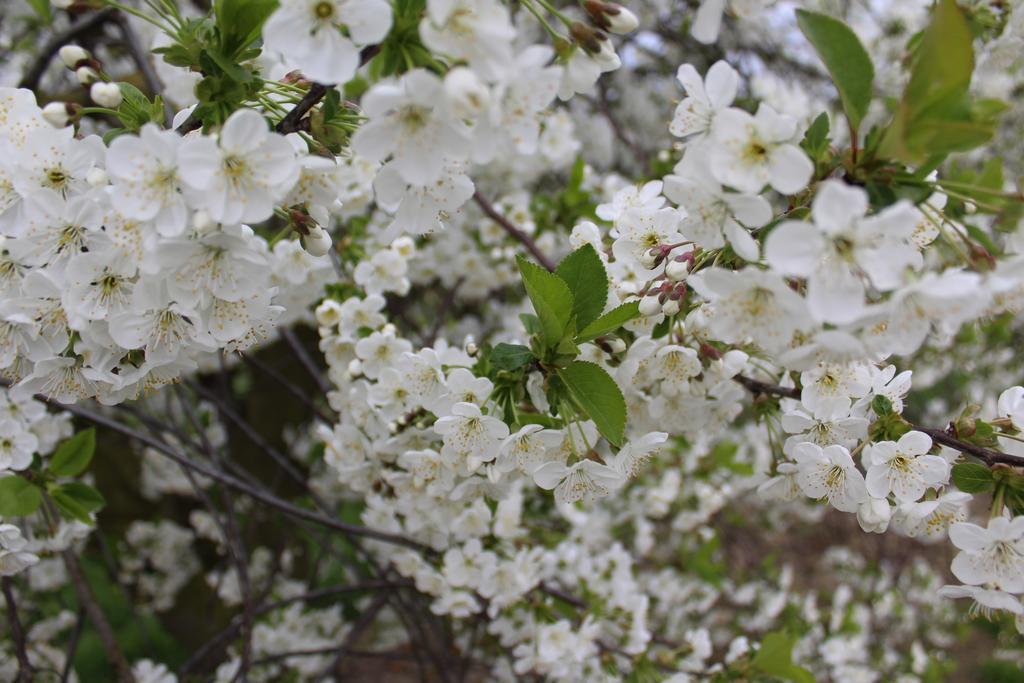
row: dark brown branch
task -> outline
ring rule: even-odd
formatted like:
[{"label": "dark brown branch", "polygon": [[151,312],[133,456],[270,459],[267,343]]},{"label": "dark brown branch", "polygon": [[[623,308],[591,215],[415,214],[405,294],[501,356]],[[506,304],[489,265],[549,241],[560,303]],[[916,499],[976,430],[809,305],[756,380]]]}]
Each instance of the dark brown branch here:
[{"label": "dark brown branch", "polygon": [[[1015,467],[1024,467],[1024,457],[1016,456],[966,442],[957,438],[952,424],[945,430],[910,424],[912,429],[928,435],[935,442],[979,459],[988,465],[1003,464]],[[799,400],[801,395],[800,389],[793,387],[787,387],[758,380],[738,374],[734,380],[756,395],[772,395]]]},{"label": "dark brown branch", "polygon": [[328,87],[319,83],[312,83],[307,92],[301,99],[276,126],[276,132],[283,134],[293,133],[303,130],[308,130],[308,125],[302,126],[302,119],[326,94]]},{"label": "dark brown branch", "polygon": [[36,398],[52,406],[137,440],[168,457],[172,460],[271,507],[294,517],[306,520],[337,531],[427,552],[432,552],[428,546],[404,536],[341,521],[312,510],[296,506],[266,491],[257,488],[229,474],[189,459],[164,442],[105,416],[75,404],[63,404],[38,394]]},{"label": "dark brown branch", "polygon": [[761,381],[742,375],[737,375],[733,379],[754,394],[772,395],[799,400],[801,396],[801,389],[794,387],[784,387],[780,385]]},{"label": "dark brown branch", "polygon": [[61,553],[68,574],[75,589],[80,605],[92,623],[99,637],[108,660],[114,668],[119,683],[135,683],[135,679],[130,666],[117,641],[116,635],[96,599],[85,577],[77,557],[72,551],[66,550]]},{"label": "dark brown branch", "polygon": [[[313,82],[307,92],[289,113],[279,122],[275,128],[278,133],[286,134],[309,130],[309,121],[303,121],[303,117],[325,96],[330,86]],[[360,53],[360,66],[364,65],[374,57],[380,50],[380,45],[371,45],[362,49]]]},{"label": "dark brown branch", "polygon": [[988,465],[1003,464],[1015,467],[1024,467],[1024,457],[1016,456],[962,441],[955,437],[951,432],[953,428],[952,424],[944,430],[915,425],[911,425],[914,430],[922,432],[930,436],[933,441],[980,459]]},{"label": "dark brown branch", "polygon": [[34,678],[32,667],[28,657],[25,633],[19,617],[12,587],[12,581],[9,576],[5,576],[0,579],[0,584],[6,603],[7,619],[11,638],[18,664],[17,683],[30,683]]},{"label": "dark brown branch", "polygon": [[45,43],[36,59],[18,85],[19,88],[25,88],[35,90],[54,56],[61,47],[78,37],[91,31],[116,17],[117,11],[112,8],[106,8],[81,18],[70,26],[64,31],[54,35]]},{"label": "dark brown branch", "polygon": [[496,211],[492,204],[477,189],[473,196],[476,203],[487,216],[498,224],[505,232],[525,246],[525,247],[543,267],[550,271],[555,271],[555,265],[539,248],[535,241],[526,233],[514,225],[505,217]]}]

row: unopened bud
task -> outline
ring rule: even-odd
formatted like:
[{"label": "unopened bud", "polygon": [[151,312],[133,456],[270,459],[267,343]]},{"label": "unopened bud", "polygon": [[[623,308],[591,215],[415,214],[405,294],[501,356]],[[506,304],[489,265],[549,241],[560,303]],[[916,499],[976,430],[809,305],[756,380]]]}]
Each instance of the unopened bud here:
[{"label": "unopened bud", "polygon": [[197,233],[202,234],[207,232],[213,228],[216,224],[205,210],[197,210],[193,216],[193,228]]},{"label": "unopened bud", "polygon": [[680,308],[680,303],[678,299],[668,298],[661,307],[661,311],[668,316],[672,316],[679,312]]},{"label": "unopened bud", "polygon": [[662,311],[661,304],[657,295],[649,295],[641,298],[638,309],[641,315],[648,316],[656,315]]},{"label": "unopened bud", "polygon": [[59,51],[60,58],[67,68],[72,69],[76,69],[81,62],[89,60],[91,56],[89,52],[78,45],[69,44],[61,47]]},{"label": "unopened bud", "polygon": [[602,2],[598,0],[587,0],[584,5],[587,12],[596,25],[613,33],[624,34],[634,31],[640,25],[637,17],[630,11],[618,4]]},{"label": "unopened bud", "polygon": [[326,255],[330,250],[332,243],[330,235],[320,225],[310,229],[308,234],[300,238],[302,245],[307,252],[314,257],[318,257]]},{"label": "unopened bud", "polygon": [[479,348],[477,344],[473,342],[470,342],[466,344],[465,350],[468,355],[472,357],[475,357],[479,351]]},{"label": "unopened bud", "polygon": [[62,128],[68,125],[72,115],[72,111],[67,103],[61,102],[52,102],[42,107],[42,117],[49,123],[55,127]]},{"label": "unopened bud", "polygon": [[661,256],[659,250],[655,248],[653,248],[644,252],[639,259],[641,264],[644,268],[649,270],[655,267],[659,261]]},{"label": "unopened bud", "polygon": [[620,353],[626,350],[626,345],[624,341],[620,338],[616,337],[608,340],[607,344],[610,349],[612,353]]},{"label": "unopened bud", "polygon": [[106,82],[94,82],[90,89],[90,97],[98,105],[112,109],[117,107],[121,104],[123,97],[120,89],[117,84]]},{"label": "unopened bud", "polygon": [[689,260],[672,259],[666,266],[665,273],[668,278],[674,281],[681,281],[685,279],[689,271]]},{"label": "unopened bud", "polygon": [[99,80],[99,75],[93,68],[86,66],[76,69],[76,76],[80,84],[85,85],[90,85]]}]

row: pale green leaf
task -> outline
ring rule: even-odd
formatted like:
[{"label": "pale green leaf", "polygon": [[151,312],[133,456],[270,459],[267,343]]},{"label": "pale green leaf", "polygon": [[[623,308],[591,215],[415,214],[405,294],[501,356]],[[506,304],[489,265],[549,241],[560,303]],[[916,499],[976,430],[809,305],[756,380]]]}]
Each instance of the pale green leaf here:
[{"label": "pale green leaf", "polygon": [[844,109],[852,127],[856,129],[865,115],[871,102],[874,68],[869,55],[853,31],[843,22],[827,15],[804,10],[797,10],[797,21],[801,30],[814,47],[828,70],[839,93]]},{"label": "pale green leaf", "polygon": [[616,447],[622,444],[627,415],[627,408],[622,392],[612,377],[597,364],[585,361],[575,361],[565,368],[558,371],[558,375],[569,390],[572,397],[594,423],[605,438]]}]

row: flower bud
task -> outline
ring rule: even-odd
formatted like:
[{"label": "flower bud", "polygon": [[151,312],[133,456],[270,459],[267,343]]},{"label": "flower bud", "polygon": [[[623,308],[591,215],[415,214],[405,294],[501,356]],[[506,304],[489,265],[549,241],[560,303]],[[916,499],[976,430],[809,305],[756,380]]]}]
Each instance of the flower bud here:
[{"label": "flower bud", "polygon": [[317,257],[326,255],[330,250],[332,243],[330,235],[320,225],[310,229],[309,233],[301,238],[301,242],[305,250],[312,256]]},{"label": "flower bud", "polygon": [[478,345],[474,342],[470,342],[466,344],[465,349],[466,352],[469,356],[474,357],[478,354],[479,350]]},{"label": "flower bud", "polygon": [[78,80],[81,85],[89,85],[99,80],[99,75],[92,67],[84,66],[77,69],[75,73]]},{"label": "flower bud", "polygon": [[117,107],[121,104],[123,97],[120,89],[117,84],[106,82],[94,82],[90,89],[90,97],[98,105],[112,109]]},{"label": "flower bud", "polygon": [[639,259],[641,264],[644,268],[649,270],[655,267],[658,262],[660,254],[658,250],[653,248],[644,252]]},{"label": "flower bud", "polygon": [[613,3],[609,3],[605,6],[612,9],[605,10],[608,23],[607,29],[613,33],[620,34],[627,34],[636,30],[639,25],[639,21],[635,14],[620,5]]},{"label": "flower bud", "polygon": [[679,312],[680,308],[680,303],[678,299],[668,298],[661,307],[661,311],[668,316],[672,316]]},{"label": "flower bud", "polygon": [[610,349],[612,353],[620,353],[626,350],[626,345],[624,341],[620,338],[616,337],[608,340],[607,344]]},{"label": "flower bud", "polygon": [[90,59],[90,54],[87,50],[77,45],[69,44],[61,47],[59,51],[60,58],[67,68],[71,69],[75,69],[79,63]]},{"label": "flower bud", "polygon": [[666,266],[665,273],[668,278],[674,281],[681,281],[685,279],[689,271],[689,260],[684,260],[672,259]]},{"label": "flower bud", "polygon": [[216,224],[205,210],[197,210],[193,216],[193,228],[197,233],[202,234],[207,232],[213,228]]},{"label": "flower bud", "polygon": [[871,533],[881,533],[885,532],[889,524],[891,518],[892,512],[891,508],[887,500],[882,498],[869,498],[868,500],[860,504],[857,511],[857,519],[863,531]]},{"label": "flower bud", "polygon": [[629,10],[615,3],[608,3],[597,0],[587,0],[584,5],[587,12],[596,25],[613,33],[624,34],[634,31],[640,25],[637,17]]},{"label": "flower bud", "polygon": [[42,107],[42,115],[44,119],[54,127],[61,128],[67,126],[71,118],[71,112],[67,103],[61,102],[52,102]]},{"label": "flower bud", "polygon": [[661,312],[662,308],[658,296],[654,295],[648,295],[641,299],[639,305],[639,311],[641,315],[648,316],[656,315]]},{"label": "flower bud", "polygon": [[89,170],[86,175],[86,180],[89,185],[94,188],[100,188],[105,186],[108,184],[109,180],[107,172],[103,168],[94,167]]},{"label": "flower bud", "polygon": [[444,80],[444,90],[453,111],[457,116],[471,118],[479,116],[487,108],[490,98],[490,94],[486,85],[480,81],[474,71],[465,67],[458,67],[448,72]]}]

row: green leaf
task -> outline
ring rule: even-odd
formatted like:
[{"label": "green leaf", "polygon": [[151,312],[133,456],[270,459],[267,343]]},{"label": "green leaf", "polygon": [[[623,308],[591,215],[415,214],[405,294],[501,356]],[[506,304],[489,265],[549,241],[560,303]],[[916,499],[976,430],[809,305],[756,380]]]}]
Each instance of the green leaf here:
[{"label": "green leaf", "polygon": [[59,489],[51,492],[51,497],[54,503],[65,518],[77,520],[89,525],[93,525],[93,521],[89,514],[88,510],[72,496]]},{"label": "green leaf", "polygon": [[792,650],[795,643],[794,638],[782,632],[773,632],[766,635],[762,641],[760,647],[751,662],[751,666],[761,673],[797,683],[815,683],[815,679],[809,670],[792,663]]},{"label": "green leaf", "polygon": [[557,267],[555,273],[567,284],[574,299],[572,311],[576,318],[577,329],[584,327],[600,317],[607,300],[608,286],[607,273],[602,261],[595,248],[589,243],[567,255]]},{"label": "green leaf", "polygon": [[76,481],[61,484],[56,490],[61,492],[68,497],[73,500],[86,510],[90,512],[100,509],[106,504],[106,500],[98,490],[86,484]]},{"label": "green leaf", "polygon": [[91,427],[79,432],[61,444],[57,449],[50,461],[49,470],[59,476],[76,476],[86,469],[94,454],[95,448],[95,429]]},{"label": "green leaf", "polygon": [[639,300],[634,300],[621,305],[613,309],[588,325],[576,336],[577,343],[582,343],[612,332],[616,330],[629,321],[639,317]]},{"label": "green leaf", "polygon": [[843,107],[851,126],[856,129],[865,115],[871,102],[874,67],[867,52],[855,34],[845,23],[827,15],[803,10],[797,10],[797,21],[800,29],[815,48],[829,72],[842,100]]},{"label": "green leaf", "polygon": [[974,67],[973,36],[966,18],[954,0],[939,0],[934,7],[931,20],[914,48],[914,60],[910,80],[879,147],[880,156],[895,158],[910,164],[919,164],[936,155],[972,149],[988,141],[994,133],[1000,108],[996,102],[979,101],[972,103],[969,88]]},{"label": "green leaf", "polygon": [[42,498],[40,489],[26,479],[15,475],[0,479],[0,516],[7,517],[24,516],[32,513],[41,505]]},{"label": "green leaf", "polygon": [[565,282],[556,275],[539,266],[528,261],[521,256],[517,256],[517,261],[523,280],[525,288],[539,319],[543,338],[546,347],[553,348],[562,338],[572,314],[573,306],[573,296]]},{"label": "green leaf", "polygon": [[986,466],[976,463],[958,463],[952,467],[952,482],[962,491],[968,493],[977,493],[990,489],[995,485],[991,470]]},{"label": "green leaf", "polygon": [[214,7],[217,27],[220,33],[220,45],[226,57],[235,57],[259,37],[264,23],[278,5],[277,0],[215,0]]},{"label": "green leaf", "polygon": [[830,129],[830,120],[827,112],[821,112],[814,120],[807,130],[801,142],[801,146],[815,161],[819,160],[828,146],[829,139],[828,136]]},{"label": "green leaf", "polygon": [[522,367],[528,363],[533,359],[533,355],[530,349],[526,346],[515,344],[499,343],[493,349],[490,356],[490,361],[493,366],[500,370],[514,371]]},{"label": "green leaf", "polygon": [[876,395],[871,402],[871,406],[876,415],[881,416],[890,415],[893,411],[892,401],[887,397],[883,395]]},{"label": "green leaf", "polygon": [[585,361],[575,361],[565,368],[558,371],[558,375],[567,387],[571,395],[610,443],[617,447],[622,443],[627,415],[627,408],[622,392],[612,377],[602,368],[596,364]]}]

